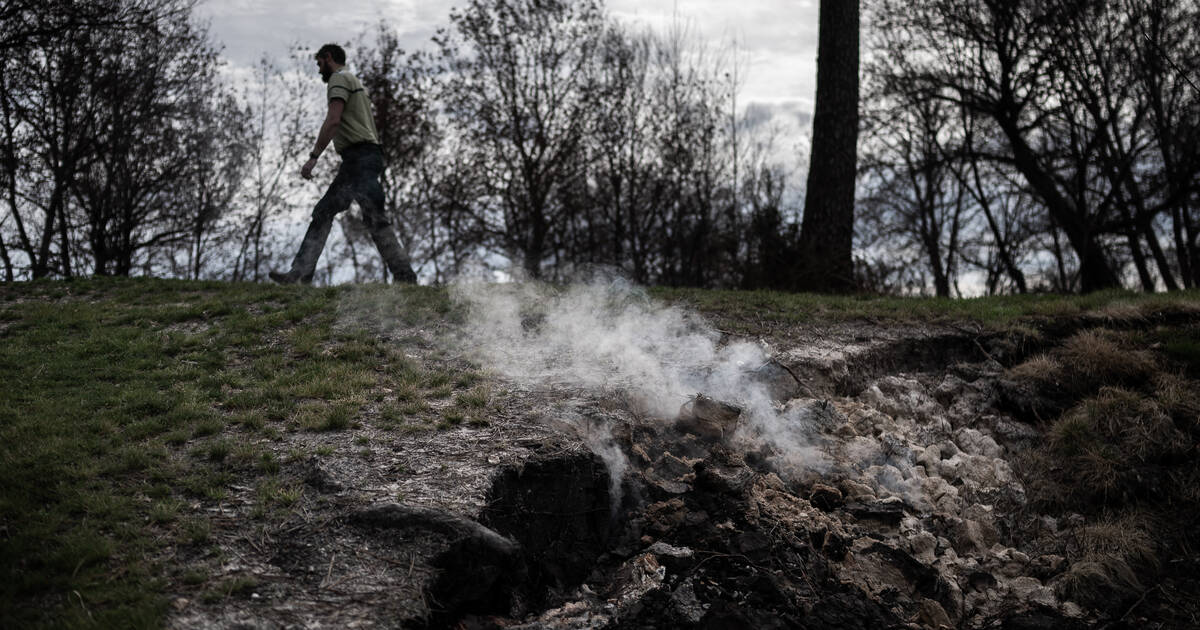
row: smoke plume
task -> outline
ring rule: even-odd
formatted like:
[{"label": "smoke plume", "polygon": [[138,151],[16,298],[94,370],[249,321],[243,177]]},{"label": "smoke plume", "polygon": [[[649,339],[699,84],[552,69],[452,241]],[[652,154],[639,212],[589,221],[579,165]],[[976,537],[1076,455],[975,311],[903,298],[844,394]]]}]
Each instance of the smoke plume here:
[{"label": "smoke plume", "polygon": [[643,291],[621,279],[607,279],[559,288],[533,283],[492,284],[458,283],[452,293],[468,310],[464,340],[470,351],[487,367],[528,388],[620,394],[639,411],[668,422],[675,419],[682,405],[699,393],[737,405],[742,409],[740,438],[762,440],[774,446],[791,466],[802,464],[811,468],[820,457],[807,438],[805,411],[778,406],[754,371],[770,360],[763,344],[744,341],[722,342],[721,335],[695,313],[656,302]]}]

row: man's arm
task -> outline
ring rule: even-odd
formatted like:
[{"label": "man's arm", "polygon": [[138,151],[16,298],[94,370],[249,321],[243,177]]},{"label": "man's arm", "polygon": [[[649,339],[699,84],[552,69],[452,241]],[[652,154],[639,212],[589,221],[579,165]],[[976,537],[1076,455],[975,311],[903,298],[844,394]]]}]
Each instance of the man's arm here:
[{"label": "man's arm", "polygon": [[306,179],[312,179],[312,171],[317,162],[317,158],[321,154],[331,141],[339,128],[343,111],[346,103],[339,98],[330,100],[326,117],[319,132],[314,149],[310,155],[310,159],[303,166],[301,174]]}]

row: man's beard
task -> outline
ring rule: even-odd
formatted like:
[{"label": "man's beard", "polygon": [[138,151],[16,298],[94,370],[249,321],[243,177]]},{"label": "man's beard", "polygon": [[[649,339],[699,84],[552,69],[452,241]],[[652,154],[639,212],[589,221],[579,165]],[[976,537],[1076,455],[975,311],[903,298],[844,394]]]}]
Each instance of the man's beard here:
[{"label": "man's beard", "polygon": [[332,74],[332,70],[321,69],[320,72],[321,76],[324,83],[328,83],[329,79]]}]

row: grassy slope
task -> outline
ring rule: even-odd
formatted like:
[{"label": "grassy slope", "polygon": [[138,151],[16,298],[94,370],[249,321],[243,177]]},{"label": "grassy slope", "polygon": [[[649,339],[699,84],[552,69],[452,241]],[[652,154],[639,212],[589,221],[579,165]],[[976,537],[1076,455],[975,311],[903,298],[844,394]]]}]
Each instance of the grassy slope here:
[{"label": "grassy slope", "polygon": [[[211,597],[238,585],[209,584],[163,557],[170,549],[206,546],[212,526],[205,508],[219,503],[233,482],[257,487],[262,519],[293,501],[299,489],[279,480],[280,459],[269,445],[291,431],[354,430],[370,405],[372,422],[396,430],[423,430],[464,419],[477,394],[470,388],[479,376],[406,357],[401,345],[384,342],[368,321],[346,326],[339,305],[348,294],[342,290],[138,280],[93,280],[67,283],[41,283],[0,288],[0,486],[0,627],[157,627],[164,613],[163,580],[194,582]],[[356,295],[355,319],[380,319],[393,313],[411,324],[441,321],[451,308],[444,291],[410,288],[402,293],[381,291],[375,300]],[[434,413],[425,401],[451,398],[456,392],[464,404]]]},{"label": "grassy slope", "polygon": [[[247,586],[217,581],[187,568],[178,556],[212,546],[209,507],[218,505],[233,483],[257,488],[256,517],[268,522],[305,490],[281,477],[277,444],[294,431],[354,431],[364,424],[396,431],[432,430],[462,421],[486,422],[487,391],[479,374],[464,364],[449,367],[431,340],[411,331],[438,328],[460,317],[445,291],[425,288],[353,287],[326,289],[148,280],[90,280],[0,286],[0,569],[0,627],[156,627],[167,610],[163,590],[184,584],[206,598],[221,598]],[[798,323],[865,318],[886,321],[971,321],[991,327],[1009,326],[1029,317],[1052,317],[1101,310],[1126,313],[1200,302],[1197,292],[1156,297],[1113,292],[1080,298],[1046,296],[955,301],[817,297],[766,292],[718,292],[658,289],[650,295],[700,309],[724,329],[747,336],[783,330]],[[1185,357],[1197,355],[1198,340],[1188,335],[1171,341]]]}]

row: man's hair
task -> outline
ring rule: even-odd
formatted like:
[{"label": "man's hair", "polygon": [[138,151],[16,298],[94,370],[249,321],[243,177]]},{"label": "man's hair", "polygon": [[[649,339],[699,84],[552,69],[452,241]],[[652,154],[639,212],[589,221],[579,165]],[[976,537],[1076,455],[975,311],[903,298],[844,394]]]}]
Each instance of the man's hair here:
[{"label": "man's hair", "polygon": [[316,60],[327,54],[329,54],[334,62],[341,65],[344,65],[346,61],[346,54],[343,48],[336,44],[325,44],[318,50],[314,56]]}]

